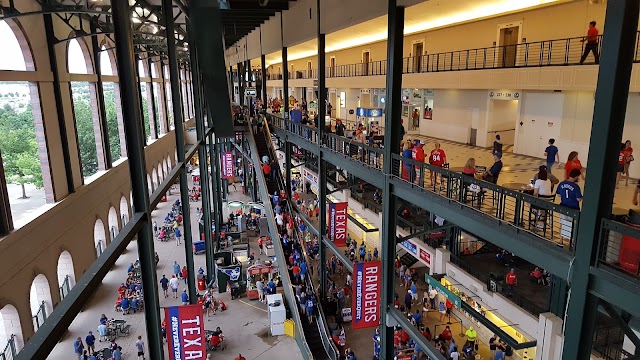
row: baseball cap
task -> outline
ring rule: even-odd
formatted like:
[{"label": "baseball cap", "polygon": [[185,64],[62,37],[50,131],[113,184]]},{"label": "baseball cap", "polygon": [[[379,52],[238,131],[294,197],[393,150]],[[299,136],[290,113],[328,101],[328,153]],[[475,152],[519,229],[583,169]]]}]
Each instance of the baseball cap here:
[{"label": "baseball cap", "polygon": [[422,140],[420,140],[419,144],[423,145],[426,143]]},{"label": "baseball cap", "polygon": [[547,171],[547,167],[546,165],[543,165],[539,166],[539,171]]}]

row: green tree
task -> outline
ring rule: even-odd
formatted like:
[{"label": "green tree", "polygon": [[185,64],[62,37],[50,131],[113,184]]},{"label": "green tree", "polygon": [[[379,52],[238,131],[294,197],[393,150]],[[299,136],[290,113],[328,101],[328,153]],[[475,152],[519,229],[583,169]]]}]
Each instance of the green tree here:
[{"label": "green tree", "polygon": [[113,89],[113,83],[103,83],[105,102],[105,107],[107,118],[108,136],[112,161],[115,161],[121,158],[121,151],[120,147],[121,145],[119,135],[120,137],[117,116],[117,111],[115,103],[115,97]]},{"label": "green tree", "polygon": [[[76,125],[82,172],[84,177],[88,177],[95,174],[98,170],[98,165],[96,145],[91,106],[88,93],[88,83],[83,83],[83,87],[76,87],[73,92],[73,100]],[[86,92],[74,91],[77,89],[86,89]]]},{"label": "green tree", "polygon": [[22,191],[22,198],[27,198],[25,184],[32,184],[39,188],[43,187],[43,182],[41,165],[38,156],[38,145],[36,140],[34,122],[31,106],[30,104],[25,111],[19,114],[14,111],[10,106],[0,113],[0,151],[2,155],[6,178],[8,182],[21,185]]}]

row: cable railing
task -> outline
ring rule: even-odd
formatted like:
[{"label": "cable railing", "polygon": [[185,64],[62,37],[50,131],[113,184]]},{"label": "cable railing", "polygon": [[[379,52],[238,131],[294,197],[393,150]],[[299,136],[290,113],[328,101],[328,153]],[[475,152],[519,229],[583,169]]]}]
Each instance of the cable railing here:
[{"label": "cable railing", "polygon": [[[460,169],[452,169],[437,167],[394,154],[392,154],[392,178],[404,181],[425,191],[435,193],[468,208],[478,211],[535,236],[540,239],[550,242],[570,251],[574,248],[580,212],[555,203],[555,197],[541,198],[526,194],[532,189],[522,188],[512,190],[480,179],[462,174]],[[347,138],[328,133],[323,133],[323,147],[373,169],[381,170],[384,163],[383,149],[356,142]],[[313,143],[318,144],[318,133],[317,129],[276,116],[268,113],[269,120],[272,125],[299,136]]]},{"label": "cable railing", "polygon": [[640,225],[631,226],[631,225],[616,221],[603,218],[602,222],[598,254],[598,259],[600,264],[614,269],[636,278],[640,278]]},{"label": "cable railing", "polygon": [[17,354],[16,337],[16,336],[12,334],[7,343],[7,344],[4,349],[0,354],[0,360],[13,360]]},{"label": "cable railing", "polygon": [[[471,70],[510,68],[556,66],[579,65],[587,43],[582,41],[585,37],[573,37],[571,38],[555,39],[511,45],[486,47],[473,49],[459,50],[406,57],[402,58],[402,70],[403,74]],[[340,65],[326,68],[326,78],[386,75],[387,60],[380,60],[370,62]],[[640,32],[636,36],[636,44],[634,54],[634,62],[640,62],[640,50],[639,46]],[[586,60],[586,64],[594,64],[594,58],[591,52]],[[602,34],[598,39],[598,54],[602,47]],[[308,78],[317,78],[317,72],[314,68]],[[282,74],[274,74],[280,76],[268,79],[273,80],[282,79]]]}]

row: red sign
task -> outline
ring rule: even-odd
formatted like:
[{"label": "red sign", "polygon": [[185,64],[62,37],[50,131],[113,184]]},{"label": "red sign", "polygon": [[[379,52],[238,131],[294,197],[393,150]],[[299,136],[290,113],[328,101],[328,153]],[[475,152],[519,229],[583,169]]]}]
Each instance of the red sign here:
[{"label": "red sign", "polygon": [[381,318],[381,292],[382,264],[380,260],[368,262],[358,263],[354,265],[353,291],[352,310],[352,329],[358,329],[379,326]]},{"label": "red sign", "polygon": [[347,210],[348,202],[341,202],[339,203],[330,203],[329,206],[329,227],[328,225],[330,239],[331,238],[335,245],[339,247],[346,246],[347,230],[347,220],[348,222]]},{"label": "red sign", "polygon": [[203,309],[201,305],[196,304],[192,305],[176,306],[165,308],[165,318],[169,359],[172,360],[204,360],[206,357],[206,345],[203,318]]},{"label": "red sign", "polygon": [[233,153],[231,152],[224,152],[220,155],[222,156],[222,178],[225,179],[233,178],[234,176],[234,162]]},{"label": "red sign", "polygon": [[420,249],[420,258],[423,260],[430,266],[430,258],[431,254],[426,251],[422,249]]}]

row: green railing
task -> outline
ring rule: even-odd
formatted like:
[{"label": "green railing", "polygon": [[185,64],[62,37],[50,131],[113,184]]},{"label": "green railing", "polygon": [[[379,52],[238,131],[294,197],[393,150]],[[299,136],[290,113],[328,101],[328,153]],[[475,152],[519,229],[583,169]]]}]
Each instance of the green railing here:
[{"label": "green railing", "polygon": [[16,336],[12,334],[8,341],[8,342],[4,349],[0,354],[0,360],[13,360],[17,354],[16,337]]},{"label": "green railing", "polygon": [[39,309],[35,316],[31,317],[34,325],[34,331],[36,331],[43,325],[47,318],[46,307],[45,303],[43,300],[39,307]]}]

